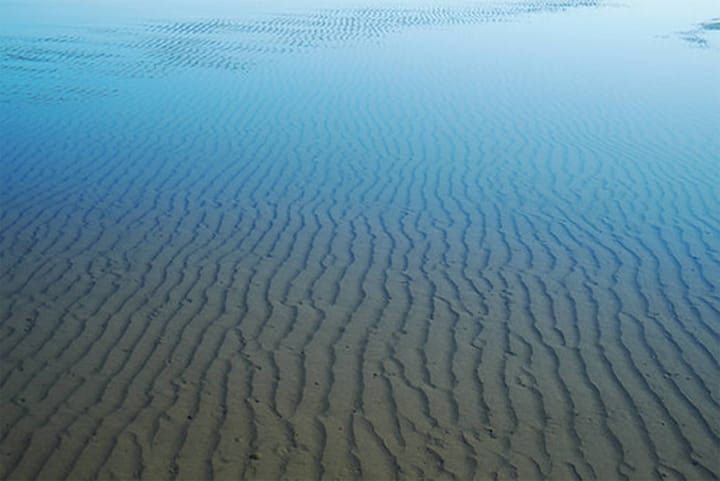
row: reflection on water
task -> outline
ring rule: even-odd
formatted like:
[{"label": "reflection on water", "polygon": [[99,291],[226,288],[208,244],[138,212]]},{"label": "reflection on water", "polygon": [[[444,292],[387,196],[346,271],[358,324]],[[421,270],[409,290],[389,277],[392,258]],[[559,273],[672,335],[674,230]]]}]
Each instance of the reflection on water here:
[{"label": "reflection on water", "polygon": [[157,479],[716,479],[720,413],[718,383],[720,239],[718,55],[713,3],[559,1],[346,3],[212,4],[119,2],[99,8],[69,0],[53,5],[10,1],[0,6],[0,125],[2,302],[0,306],[0,476],[4,479],[88,478]]}]

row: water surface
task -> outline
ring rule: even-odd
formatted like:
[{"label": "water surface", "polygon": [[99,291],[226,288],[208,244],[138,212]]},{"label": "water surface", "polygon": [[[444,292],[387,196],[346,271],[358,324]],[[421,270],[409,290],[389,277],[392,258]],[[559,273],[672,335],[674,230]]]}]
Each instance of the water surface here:
[{"label": "water surface", "polygon": [[720,96],[718,11],[711,2],[535,2],[285,2],[276,4],[219,2],[62,2],[4,2],[0,7],[0,228],[0,394],[0,478],[14,479],[717,479],[719,438],[720,244]]}]

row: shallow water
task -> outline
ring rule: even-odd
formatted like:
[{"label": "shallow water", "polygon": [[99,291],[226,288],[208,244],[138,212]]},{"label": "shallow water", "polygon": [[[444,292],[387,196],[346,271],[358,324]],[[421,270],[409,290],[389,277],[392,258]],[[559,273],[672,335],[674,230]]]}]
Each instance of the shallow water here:
[{"label": "shallow water", "polygon": [[1,299],[0,312],[0,479],[717,479],[720,421],[720,158],[720,34],[714,2],[434,2],[405,0],[393,3],[287,0],[281,3],[109,2],[101,8],[88,2],[7,2],[0,4]]}]

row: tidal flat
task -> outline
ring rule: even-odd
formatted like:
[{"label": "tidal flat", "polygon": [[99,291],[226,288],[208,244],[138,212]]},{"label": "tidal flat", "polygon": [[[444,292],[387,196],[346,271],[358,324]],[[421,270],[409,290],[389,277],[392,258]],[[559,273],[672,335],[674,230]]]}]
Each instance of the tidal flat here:
[{"label": "tidal flat", "polygon": [[458,0],[230,2],[168,1],[7,0],[0,7],[0,479],[435,480],[714,480],[720,476],[720,39],[717,4],[710,1]]}]

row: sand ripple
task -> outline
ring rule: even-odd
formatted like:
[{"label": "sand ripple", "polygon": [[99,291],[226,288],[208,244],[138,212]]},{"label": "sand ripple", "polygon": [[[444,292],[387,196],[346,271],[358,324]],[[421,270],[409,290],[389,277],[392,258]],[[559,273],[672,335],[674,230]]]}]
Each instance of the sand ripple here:
[{"label": "sand ripple", "polygon": [[[58,37],[1,39],[2,100],[12,114],[0,117],[3,176],[0,246],[2,260],[0,477],[4,479],[665,479],[717,479],[720,411],[719,366],[720,193],[711,174],[718,148],[701,133],[681,139],[633,98],[622,99],[622,113],[556,102],[554,116],[532,92],[515,91],[480,107],[467,104],[466,90],[442,89],[449,72],[410,64],[389,73],[371,67],[376,58],[363,49],[334,76],[299,53],[343,61],[332,49],[376,41],[408,30],[513,21],[597,4],[569,1],[470,8],[333,10],[244,21],[158,22]],[[191,74],[219,70],[197,86]],[[678,154],[698,160],[678,166]],[[83,72],[96,72],[94,85]]]}]

